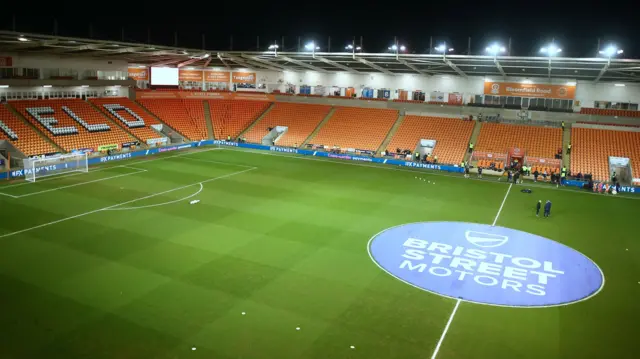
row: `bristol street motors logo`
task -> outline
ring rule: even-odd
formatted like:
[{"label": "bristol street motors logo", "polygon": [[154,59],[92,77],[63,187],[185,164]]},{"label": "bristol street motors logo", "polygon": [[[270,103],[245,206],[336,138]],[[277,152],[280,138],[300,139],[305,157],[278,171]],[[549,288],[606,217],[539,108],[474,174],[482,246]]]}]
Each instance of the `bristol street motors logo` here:
[{"label": "bristol street motors logo", "polygon": [[590,298],[599,292],[604,284],[604,275],[598,266],[590,259],[576,250],[546,238],[512,229],[472,223],[454,222],[425,222],[402,225],[388,229],[374,236],[369,243],[369,254],[378,266],[399,280],[418,288],[447,297],[489,305],[517,307],[544,307],[570,304]]},{"label": "bristol street motors logo", "polygon": [[491,86],[491,93],[494,94],[499,94],[500,90],[500,84],[496,83],[493,83]]}]

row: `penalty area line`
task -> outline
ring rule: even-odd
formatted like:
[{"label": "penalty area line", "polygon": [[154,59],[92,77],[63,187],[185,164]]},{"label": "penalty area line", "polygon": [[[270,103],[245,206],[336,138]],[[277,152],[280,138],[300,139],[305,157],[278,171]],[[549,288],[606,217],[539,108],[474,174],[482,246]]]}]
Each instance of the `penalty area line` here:
[{"label": "penalty area line", "polygon": [[182,186],[168,190],[156,193],[142,197],[127,201],[101,208],[94,210],[63,218],[24,229],[0,235],[0,239],[31,231],[37,229],[60,223],[77,218],[100,212],[139,201],[151,198],[176,191],[193,186],[200,185],[217,180],[226,178],[248,172],[259,168],[257,167],[253,167],[244,170],[216,177]]},{"label": "penalty area line", "polygon": [[[453,320],[462,300],[457,298],[453,311],[452,311],[438,342],[430,359],[435,359],[446,336]],[[510,183],[508,188],[497,213],[491,226],[495,226],[498,220],[506,201],[512,187],[514,183]]]}]

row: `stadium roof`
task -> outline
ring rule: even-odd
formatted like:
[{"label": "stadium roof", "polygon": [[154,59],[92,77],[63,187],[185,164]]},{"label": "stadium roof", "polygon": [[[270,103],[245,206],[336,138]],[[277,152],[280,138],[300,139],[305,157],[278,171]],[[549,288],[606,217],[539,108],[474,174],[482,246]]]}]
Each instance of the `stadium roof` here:
[{"label": "stadium roof", "polygon": [[599,82],[640,82],[640,60],[596,58],[587,58],[492,56],[374,53],[324,52],[293,52],[219,51],[111,41],[0,31],[0,51],[76,57],[125,60],[132,64],[151,65],[171,65],[205,67],[219,67],[231,69],[246,68],[258,70],[340,72],[402,74],[480,76],[498,79],[505,77],[532,77],[554,79],[570,79]]}]

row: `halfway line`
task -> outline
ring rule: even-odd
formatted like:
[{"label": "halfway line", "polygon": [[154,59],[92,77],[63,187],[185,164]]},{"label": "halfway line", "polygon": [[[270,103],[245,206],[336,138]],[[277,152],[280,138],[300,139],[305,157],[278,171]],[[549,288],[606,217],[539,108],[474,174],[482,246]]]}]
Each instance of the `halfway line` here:
[{"label": "halfway line", "polygon": [[431,359],[435,359],[443,342],[455,315],[462,300],[458,299],[445,327],[441,336],[437,344]]}]

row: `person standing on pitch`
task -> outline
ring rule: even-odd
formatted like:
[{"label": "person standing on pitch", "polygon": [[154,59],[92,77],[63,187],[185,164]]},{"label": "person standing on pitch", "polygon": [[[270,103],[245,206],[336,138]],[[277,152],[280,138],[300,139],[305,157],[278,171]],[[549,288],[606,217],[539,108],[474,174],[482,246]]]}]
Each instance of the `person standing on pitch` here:
[{"label": "person standing on pitch", "polygon": [[536,217],[539,217],[539,213],[541,208],[541,200],[539,200],[536,205]]},{"label": "person standing on pitch", "polygon": [[549,200],[547,200],[544,207],[544,216],[545,218],[550,216],[551,205],[552,205],[551,201]]}]

